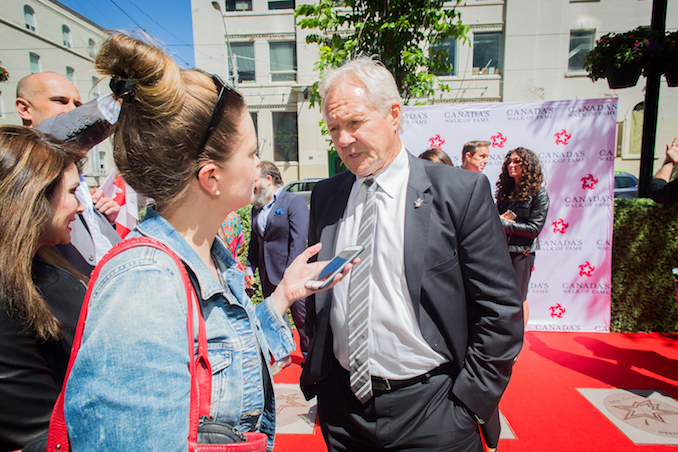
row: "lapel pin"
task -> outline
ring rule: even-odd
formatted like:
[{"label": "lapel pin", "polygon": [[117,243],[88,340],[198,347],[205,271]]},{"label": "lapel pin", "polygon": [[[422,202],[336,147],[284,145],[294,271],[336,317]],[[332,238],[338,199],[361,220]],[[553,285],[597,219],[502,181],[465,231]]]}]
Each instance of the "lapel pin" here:
[{"label": "lapel pin", "polygon": [[414,206],[415,208],[419,208],[422,205],[423,201],[421,198],[417,198],[414,202]]}]

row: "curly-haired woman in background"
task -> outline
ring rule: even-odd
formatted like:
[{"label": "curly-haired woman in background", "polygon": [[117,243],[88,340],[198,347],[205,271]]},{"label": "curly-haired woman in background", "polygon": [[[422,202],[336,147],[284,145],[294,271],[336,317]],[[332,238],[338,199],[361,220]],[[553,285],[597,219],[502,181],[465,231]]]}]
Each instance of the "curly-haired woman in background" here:
[{"label": "curly-haired woman in background", "polygon": [[64,379],[80,310],[86,292],[85,277],[74,270],[53,245],[70,243],[69,223],[84,209],[74,194],[79,182],[77,164],[87,152],[64,146],[34,129],[17,126],[0,126],[0,264],[0,451],[23,449],[29,443],[47,432],[51,413]]},{"label": "curly-haired woman in background", "polygon": [[502,166],[502,172],[496,184],[496,192],[497,208],[506,231],[509,250],[513,264],[517,274],[524,303],[524,321],[526,325],[529,317],[529,310],[526,299],[531,274],[535,258],[535,251],[539,249],[538,236],[545,223],[550,203],[548,193],[543,186],[544,182],[541,166],[538,157],[533,151],[520,147],[507,153]]}]

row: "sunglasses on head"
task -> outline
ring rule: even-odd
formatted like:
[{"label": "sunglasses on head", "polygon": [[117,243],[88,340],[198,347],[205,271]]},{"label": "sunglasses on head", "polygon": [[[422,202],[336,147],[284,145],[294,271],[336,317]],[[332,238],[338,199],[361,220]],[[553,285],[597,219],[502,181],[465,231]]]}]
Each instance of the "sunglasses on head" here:
[{"label": "sunglasses on head", "polygon": [[197,153],[198,157],[203,152],[206,145],[214,131],[218,125],[222,115],[228,95],[234,95],[242,100],[243,96],[231,86],[226,83],[216,74],[209,74],[201,70],[195,69],[199,72],[211,77],[219,93],[214,109],[209,122],[208,127]]}]

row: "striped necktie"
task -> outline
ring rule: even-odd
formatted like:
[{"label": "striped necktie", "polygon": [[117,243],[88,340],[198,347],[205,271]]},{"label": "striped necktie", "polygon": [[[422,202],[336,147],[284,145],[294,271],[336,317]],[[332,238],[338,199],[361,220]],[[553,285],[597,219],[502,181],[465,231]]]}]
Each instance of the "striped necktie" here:
[{"label": "striped necktie", "polygon": [[362,218],[360,224],[357,244],[366,247],[361,256],[361,262],[353,268],[350,280],[349,289],[348,343],[350,372],[350,383],[351,389],[361,403],[366,403],[372,396],[372,390],[371,377],[369,367],[368,329],[369,323],[369,296],[370,276],[372,264],[372,255],[374,228],[376,220],[376,192],[378,184],[374,183],[374,179],[366,179],[364,183],[367,189]]}]

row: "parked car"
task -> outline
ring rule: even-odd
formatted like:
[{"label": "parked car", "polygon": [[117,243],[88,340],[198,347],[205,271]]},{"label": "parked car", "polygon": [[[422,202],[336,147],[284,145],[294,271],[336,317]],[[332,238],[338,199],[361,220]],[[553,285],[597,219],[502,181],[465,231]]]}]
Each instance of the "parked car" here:
[{"label": "parked car", "polygon": [[614,196],[616,198],[636,198],[638,195],[638,179],[633,175],[627,172],[619,172],[615,173]]},{"label": "parked car", "polygon": [[313,188],[318,181],[324,180],[324,178],[308,178],[298,181],[294,181],[289,183],[284,186],[284,190],[294,193],[300,194],[305,200],[308,206],[310,203],[310,199]]}]

